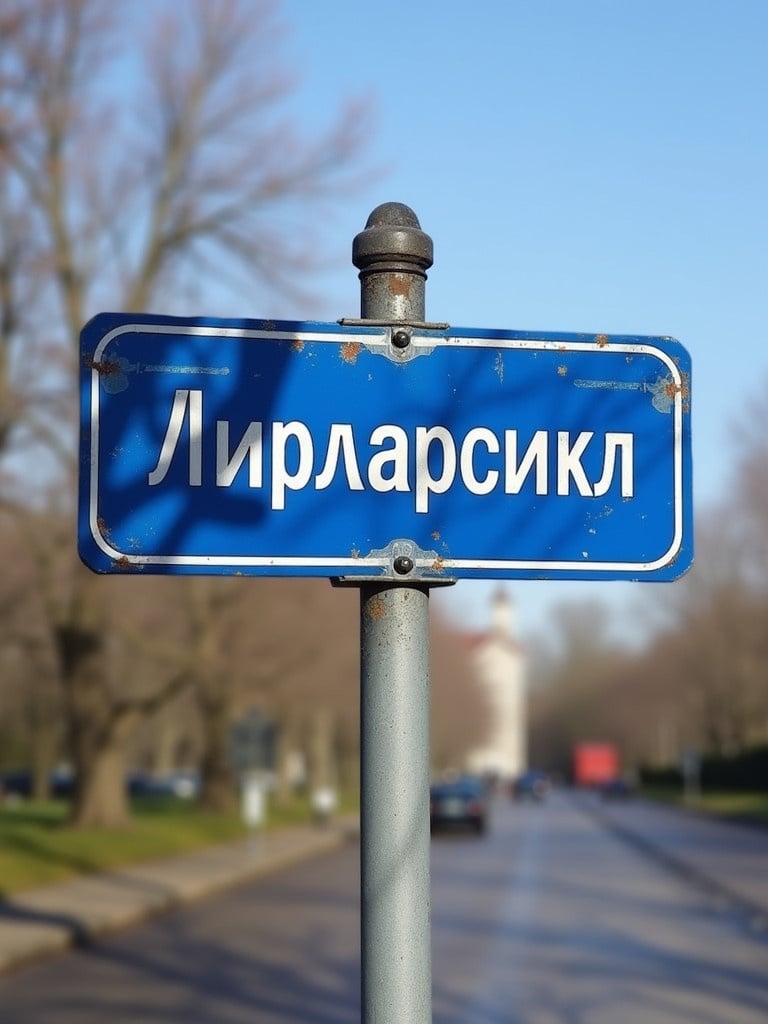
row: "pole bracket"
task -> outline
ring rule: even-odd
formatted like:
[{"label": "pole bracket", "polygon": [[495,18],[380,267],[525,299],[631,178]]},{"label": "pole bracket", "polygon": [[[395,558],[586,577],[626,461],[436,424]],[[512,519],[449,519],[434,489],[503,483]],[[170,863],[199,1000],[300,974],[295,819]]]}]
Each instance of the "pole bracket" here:
[{"label": "pole bracket", "polygon": [[353,318],[343,317],[336,321],[343,326],[366,327],[390,327],[394,329],[398,327],[408,327],[419,330],[448,331],[451,326],[449,322],[430,322],[414,320],[401,320],[362,318]]},{"label": "pole bracket", "polygon": [[379,560],[382,564],[380,573],[362,576],[344,576],[333,579],[334,586],[358,585],[362,582],[388,583],[401,584],[427,583],[431,586],[450,585],[455,583],[457,579],[448,575],[443,567],[443,559],[437,551],[421,549],[414,541],[404,538],[399,538],[392,541],[384,548],[371,550],[365,558]]}]

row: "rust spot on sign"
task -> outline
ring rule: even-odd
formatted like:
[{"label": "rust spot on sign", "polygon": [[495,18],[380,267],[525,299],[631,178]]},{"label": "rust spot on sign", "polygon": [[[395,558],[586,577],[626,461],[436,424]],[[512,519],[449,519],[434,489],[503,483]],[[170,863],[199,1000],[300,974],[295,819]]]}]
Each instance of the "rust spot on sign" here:
[{"label": "rust spot on sign", "polygon": [[568,372],[567,366],[563,365],[559,365],[557,368],[557,374],[561,376],[566,376]]},{"label": "rust spot on sign", "polygon": [[291,350],[298,353],[302,351],[305,347],[305,343],[303,339],[296,337],[291,343]]},{"label": "rust spot on sign", "polygon": [[362,348],[361,344],[357,342],[348,342],[342,346],[340,353],[341,359],[348,364],[354,364]]},{"label": "rust spot on sign", "polygon": [[609,344],[609,340],[607,335],[603,334],[598,334],[595,338],[595,342],[600,348],[604,348]]},{"label": "rust spot on sign", "polygon": [[435,530],[436,531],[433,531],[431,535],[432,539],[436,541],[440,540],[441,535],[439,531]]},{"label": "rust spot on sign", "polygon": [[103,360],[100,362],[95,362],[91,356],[86,359],[86,364],[89,368],[97,371],[100,376],[105,377],[109,377],[123,372],[121,365],[115,360]]},{"label": "rust spot on sign", "polygon": [[117,559],[114,563],[116,569],[123,571],[128,571],[133,567],[130,561],[127,556],[123,555],[121,558]]},{"label": "rust spot on sign", "polygon": [[431,569],[436,572],[440,573],[444,571],[444,562],[442,558],[438,557],[432,564]]},{"label": "rust spot on sign", "polygon": [[674,401],[678,394],[681,396],[683,411],[687,412],[690,411],[690,397],[689,374],[682,374],[681,380],[681,384],[677,385],[674,381],[668,381],[665,385],[664,392],[669,399]]},{"label": "rust spot on sign", "polygon": [[368,602],[367,606],[368,614],[371,619],[378,620],[383,618],[386,613],[386,608],[383,599],[379,596],[375,596]]}]

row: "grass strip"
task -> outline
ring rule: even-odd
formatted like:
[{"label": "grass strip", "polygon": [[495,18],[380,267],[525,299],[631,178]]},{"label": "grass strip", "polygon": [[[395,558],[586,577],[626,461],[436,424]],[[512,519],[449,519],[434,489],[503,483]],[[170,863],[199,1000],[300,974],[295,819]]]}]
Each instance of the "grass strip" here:
[{"label": "grass strip", "polygon": [[768,825],[768,793],[752,792],[734,792],[710,791],[686,794],[679,789],[654,788],[643,791],[649,798],[703,812],[726,819],[761,825]]},{"label": "grass strip", "polygon": [[[67,826],[68,807],[65,801],[8,803],[0,805],[0,895],[7,896],[20,891],[57,882],[81,874],[118,868],[131,863],[187,853],[204,847],[241,839],[248,834],[239,814],[219,815],[204,812],[194,802],[170,798],[149,798],[132,802],[133,820],[128,827],[120,829],[74,829]],[[266,824],[268,830],[310,822],[311,814],[308,800],[297,798],[284,807],[269,809]]]}]

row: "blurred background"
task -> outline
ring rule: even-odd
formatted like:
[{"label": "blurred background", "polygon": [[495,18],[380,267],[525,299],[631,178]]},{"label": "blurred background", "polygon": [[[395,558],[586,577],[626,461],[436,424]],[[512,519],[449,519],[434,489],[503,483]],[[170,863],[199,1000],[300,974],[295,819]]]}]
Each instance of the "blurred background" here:
[{"label": "blurred background", "polygon": [[9,795],[67,794],[69,820],[79,826],[120,825],[131,819],[130,796],[159,790],[196,796],[212,812],[236,808],[238,776],[246,769],[267,772],[276,804],[329,787],[354,799],[358,767],[358,595],[321,581],[94,577],[79,565],[75,549],[77,346],[82,325],[99,310],[211,316],[333,320],[359,314],[359,286],[350,258],[352,239],[380,201],[410,204],[436,245],[427,288],[427,316],[460,327],[672,335],[693,354],[692,395],[697,535],[695,569],[675,584],[461,583],[432,597],[432,754],[434,771],[461,768],[496,739],[501,705],[477,651],[498,632],[501,601],[505,652],[515,652],[504,715],[520,746],[515,768],[534,763],[567,778],[575,745],[588,739],[612,743],[632,776],[679,781],[691,759],[743,791],[765,789],[767,746],[768,444],[762,422],[768,376],[765,316],[767,9],[762,3],[517,3],[483,0],[472,7],[448,3],[174,2],[7,1],[0,6],[0,609],[0,765]]}]

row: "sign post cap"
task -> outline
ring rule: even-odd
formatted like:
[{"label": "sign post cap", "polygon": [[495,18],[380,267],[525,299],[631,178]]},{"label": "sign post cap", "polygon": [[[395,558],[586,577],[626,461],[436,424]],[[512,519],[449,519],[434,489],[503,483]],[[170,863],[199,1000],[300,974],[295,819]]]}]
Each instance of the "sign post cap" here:
[{"label": "sign post cap", "polygon": [[369,216],[364,230],[353,239],[352,262],[362,273],[402,271],[426,275],[426,271],[433,263],[433,243],[431,237],[421,230],[418,218],[411,208],[401,203],[389,202],[377,206]]}]

